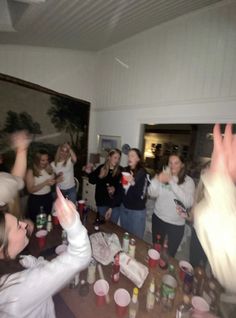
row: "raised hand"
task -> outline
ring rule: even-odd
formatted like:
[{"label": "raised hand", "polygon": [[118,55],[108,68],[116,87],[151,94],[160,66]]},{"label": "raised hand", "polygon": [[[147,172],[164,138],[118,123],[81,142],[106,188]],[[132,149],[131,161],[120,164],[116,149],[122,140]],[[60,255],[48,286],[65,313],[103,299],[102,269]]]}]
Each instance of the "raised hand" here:
[{"label": "raised hand", "polygon": [[56,201],[55,202],[55,209],[60,223],[64,229],[67,229],[73,225],[76,219],[76,217],[78,213],[74,204],[70,201],[64,198],[64,197],[58,187],[56,187],[57,197]]},{"label": "raised hand", "polygon": [[17,150],[24,150],[28,148],[29,144],[31,141],[31,139],[29,135],[26,131],[18,131],[20,132],[13,133],[10,138],[11,140],[12,147]]},{"label": "raised hand", "polygon": [[216,124],[214,127],[213,134],[214,145],[213,150],[210,168],[211,173],[220,173],[227,174],[231,177],[234,182],[236,182],[236,159],[235,161],[236,155],[236,135],[232,135],[232,124],[227,124],[225,130],[225,134],[223,138],[221,134],[220,125]]}]

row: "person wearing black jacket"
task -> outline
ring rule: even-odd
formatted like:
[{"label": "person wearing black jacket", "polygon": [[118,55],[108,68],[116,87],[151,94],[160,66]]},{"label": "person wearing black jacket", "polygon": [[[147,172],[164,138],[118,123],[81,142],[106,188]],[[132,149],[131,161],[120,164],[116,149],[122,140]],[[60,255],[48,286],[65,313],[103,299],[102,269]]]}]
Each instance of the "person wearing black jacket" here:
[{"label": "person wearing black jacket", "polygon": [[120,211],[121,195],[120,196],[121,188],[120,182],[121,178],[121,167],[119,166],[121,155],[120,149],[114,149],[109,152],[105,164],[101,165],[91,173],[89,175],[89,182],[96,185],[95,192],[95,199],[99,215],[111,220],[113,223],[117,223],[119,219],[120,215]]},{"label": "person wearing black jacket", "polygon": [[128,167],[124,170],[130,174],[122,175],[122,183],[124,187],[123,192],[121,209],[120,214],[120,219],[121,225],[124,229],[130,233],[135,235],[140,238],[143,238],[144,233],[145,229],[146,219],[146,196],[147,182],[146,171],[143,167],[141,163],[141,152],[137,148],[132,148],[128,154]]}]

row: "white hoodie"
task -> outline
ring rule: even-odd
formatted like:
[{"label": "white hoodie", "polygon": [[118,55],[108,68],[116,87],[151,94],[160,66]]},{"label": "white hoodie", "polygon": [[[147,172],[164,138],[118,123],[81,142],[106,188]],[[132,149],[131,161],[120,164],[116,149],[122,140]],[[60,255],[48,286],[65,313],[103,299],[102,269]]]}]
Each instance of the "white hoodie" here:
[{"label": "white hoodie", "polygon": [[[54,304],[51,297],[68,283],[76,273],[86,268],[91,258],[91,248],[86,229],[82,225],[77,214],[75,223],[70,228],[66,229],[68,236],[69,245],[67,251],[57,257],[50,262],[46,261],[41,258],[37,259],[32,256],[25,256],[22,261],[22,265],[29,268],[20,272],[11,275],[0,289],[0,318],[7,318],[15,317],[20,318],[55,318]],[[0,280],[0,286],[7,277],[3,275]]]},{"label": "white hoodie", "polygon": [[154,214],[162,220],[167,223],[175,225],[185,225],[185,220],[179,216],[176,209],[176,205],[173,199],[178,199],[183,203],[186,208],[190,208],[193,204],[195,187],[194,182],[189,176],[185,176],[185,182],[178,186],[178,181],[177,177],[172,177],[171,181],[167,184],[160,183],[157,178],[153,178],[148,188],[148,194],[152,197],[156,198],[154,210]]}]

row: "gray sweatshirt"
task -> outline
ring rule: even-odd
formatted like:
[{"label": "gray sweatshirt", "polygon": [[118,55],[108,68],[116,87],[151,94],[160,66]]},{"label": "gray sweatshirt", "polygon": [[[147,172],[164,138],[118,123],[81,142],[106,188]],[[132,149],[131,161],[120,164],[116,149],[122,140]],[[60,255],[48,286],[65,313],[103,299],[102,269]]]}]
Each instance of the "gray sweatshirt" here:
[{"label": "gray sweatshirt", "polygon": [[148,194],[152,197],[156,199],[154,210],[154,214],[158,217],[165,222],[176,225],[185,225],[185,220],[179,216],[176,209],[176,205],[173,199],[178,199],[184,204],[186,208],[190,208],[193,204],[195,187],[194,182],[189,176],[185,176],[185,182],[178,186],[178,181],[177,177],[172,177],[171,181],[167,184],[160,183],[157,178],[153,178],[148,188]]},{"label": "gray sweatshirt", "polygon": [[[41,258],[37,259],[32,256],[25,256],[22,260],[22,265],[27,268],[26,270],[10,275],[2,287],[0,287],[0,318],[7,318],[13,317],[22,318],[55,318],[54,304],[51,297],[53,295],[66,285],[71,278],[78,272],[86,268],[91,258],[91,248],[86,229],[82,225],[77,214],[75,222],[70,228],[66,229],[68,236],[69,245],[67,251],[57,257],[49,262]],[[3,275],[0,280],[0,286],[7,277]]]}]

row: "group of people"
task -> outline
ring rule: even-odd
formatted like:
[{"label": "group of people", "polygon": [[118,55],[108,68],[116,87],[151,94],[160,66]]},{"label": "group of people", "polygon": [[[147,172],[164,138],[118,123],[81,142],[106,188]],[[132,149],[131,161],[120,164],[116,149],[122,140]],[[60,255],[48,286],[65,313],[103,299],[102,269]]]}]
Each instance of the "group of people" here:
[{"label": "group of people", "polygon": [[74,177],[74,164],[76,163],[77,159],[76,155],[68,143],[64,143],[58,147],[54,161],[49,164],[49,156],[47,152],[42,150],[37,151],[34,155],[32,167],[29,167],[26,174],[26,185],[29,195],[27,213],[31,220],[35,222],[37,214],[43,211],[47,215],[51,213],[54,199],[52,190],[54,185],[58,186],[64,196],[74,203],[76,203],[77,198],[76,187]]},{"label": "group of people", "polygon": [[[117,149],[111,150],[104,164],[97,167],[94,171],[89,174],[89,182],[96,185],[95,196],[98,211],[100,215],[116,223],[120,220],[120,224],[126,231],[143,239],[145,229],[146,217],[146,202],[147,194],[155,199],[155,206],[152,218],[152,228],[153,244],[157,239],[157,235],[161,236],[161,244],[167,235],[168,237],[170,255],[174,256],[183,237],[186,217],[178,208],[175,200],[180,200],[187,209],[190,209],[194,202],[195,185],[191,177],[187,176],[183,158],[177,153],[170,155],[169,159],[168,166],[164,171],[156,175],[150,182],[141,160],[141,153],[137,148],[131,148],[128,154],[128,166],[124,168],[120,167],[121,152]],[[128,184],[128,188],[122,186],[122,172],[128,172],[125,177]]]},{"label": "group of people", "polygon": [[[33,167],[26,172],[27,166],[27,151],[29,143],[29,139],[26,133],[22,132],[14,135],[12,145],[16,152],[16,158],[11,173],[0,172],[0,314],[0,318],[19,317],[56,317],[52,296],[62,288],[73,278],[75,274],[87,267],[91,259],[91,248],[87,232],[81,222],[75,206],[70,200],[66,200],[64,196],[75,198],[74,189],[74,183],[71,182],[73,173],[69,173],[70,177],[67,177],[65,172],[77,159],[67,144],[59,147],[54,163],[54,167],[48,165],[48,155],[44,153],[36,153]],[[45,212],[50,210],[51,194],[50,187],[56,183],[58,177],[57,184],[62,188],[56,187],[56,199],[54,205],[60,224],[67,233],[69,245],[67,251],[48,262],[41,257],[37,259],[30,255],[23,255],[19,256],[28,244],[30,235],[33,229],[33,222],[14,216],[18,191],[24,188],[24,178],[30,193],[29,206],[37,207],[44,203]],[[34,218],[35,213],[29,215]],[[55,172],[53,176],[53,167]]]},{"label": "group of people", "polygon": [[[33,167],[26,172],[27,160],[27,150],[29,141],[25,133],[15,134],[13,141],[13,146],[16,151],[16,158],[11,174],[0,172],[0,316],[4,318],[15,317],[55,317],[55,311],[51,296],[64,286],[76,273],[87,267],[91,257],[91,249],[86,229],[82,225],[74,204],[71,200],[66,200],[65,196],[73,198],[73,187],[72,178],[65,178],[65,172],[77,160],[70,148],[64,145],[58,149],[58,153],[53,164],[49,167],[47,154],[37,155]],[[89,174],[90,182],[96,184],[96,199],[99,212],[107,218],[117,222],[120,217],[121,227],[142,238],[145,224],[145,202],[147,193],[156,199],[153,217],[153,242],[158,232],[163,239],[168,234],[170,256],[174,255],[183,235],[183,231],[186,215],[183,205],[187,208],[194,207],[194,224],[199,238],[209,260],[213,273],[223,286],[231,292],[236,292],[235,258],[236,194],[235,186],[236,178],[236,135],[232,135],[232,126],[227,124],[224,138],[222,138],[219,125],[214,127],[214,149],[210,166],[201,178],[202,185],[197,199],[194,198],[195,187],[192,179],[186,175],[184,163],[180,156],[172,154],[169,159],[168,167],[152,179],[148,185],[146,172],[141,162],[141,155],[138,149],[130,149],[128,156],[128,165],[124,170],[120,166],[120,150],[110,152],[106,162]],[[61,190],[56,186],[55,210],[62,226],[67,232],[69,244],[67,251],[57,257],[50,262],[30,256],[19,256],[29,242],[28,233],[29,223],[12,215],[13,202],[18,192],[24,185],[24,178],[31,196],[47,196],[49,187],[56,184],[61,185]],[[37,205],[37,198],[32,197],[28,203]],[[122,172],[126,172],[124,184]]]}]

